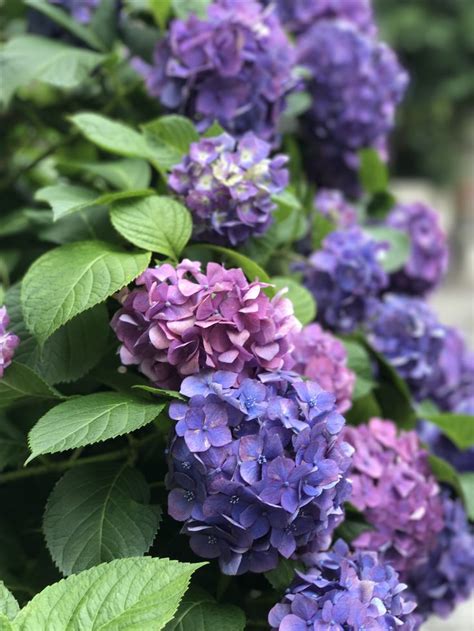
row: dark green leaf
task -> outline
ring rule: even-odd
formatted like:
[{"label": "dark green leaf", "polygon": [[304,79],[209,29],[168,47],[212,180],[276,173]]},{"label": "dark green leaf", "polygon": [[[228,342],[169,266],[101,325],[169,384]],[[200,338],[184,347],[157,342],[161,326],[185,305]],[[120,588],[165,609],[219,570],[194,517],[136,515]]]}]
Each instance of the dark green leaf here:
[{"label": "dark green leaf", "polygon": [[344,414],[345,417],[348,423],[352,425],[356,425],[367,422],[371,417],[381,417],[382,413],[381,409],[373,393],[370,392],[354,400],[353,401],[350,410]]},{"label": "dark green leaf", "polygon": [[373,374],[373,366],[369,355],[365,347],[355,341],[349,340],[342,340],[347,352],[347,360],[348,366],[356,375],[356,381],[353,396],[354,400],[364,396],[372,390],[375,385]]},{"label": "dark green leaf", "polygon": [[295,577],[295,569],[302,570],[304,565],[300,562],[289,559],[281,558],[278,563],[277,567],[275,569],[265,572],[265,577],[276,591],[283,594],[285,591],[293,581]]},{"label": "dark green leaf", "polygon": [[[227,248],[215,245],[205,244],[206,249],[217,252],[223,256],[224,260],[242,269],[245,274],[250,281],[258,280],[265,283],[272,283],[267,273],[258,265],[254,261],[239,253]],[[276,293],[269,288],[271,294]]]},{"label": "dark green leaf", "polygon": [[474,416],[464,414],[445,413],[426,416],[426,419],[438,426],[443,432],[447,436],[461,449],[466,449],[474,445]]},{"label": "dark green leaf", "polygon": [[441,458],[430,453],[429,458],[429,463],[433,473],[440,483],[445,483],[452,487],[457,494],[463,499],[463,491],[460,479],[456,471],[448,462]]},{"label": "dark green leaf", "polygon": [[270,280],[275,286],[278,292],[285,287],[289,290],[285,296],[290,299],[293,304],[295,315],[302,324],[305,325],[313,321],[316,315],[316,303],[311,293],[302,285],[293,279],[284,277],[274,277]]},{"label": "dark green leaf", "polygon": [[459,480],[464,493],[465,503],[469,519],[474,521],[474,475],[473,471],[468,473],[464,473],[459,475]]},{"label": "dark green leaf", "polygon": [[14,361],[5,371],[3,378],[0,381],[0,407],[6,407],[14,403],[21,401],[22,403],[34,400],[51,400],[61,398],[61,394],[51,387],[37,375],[28,367],[18,362]]},{"label": "dark green leaf", "polygon": [[0,471],[11,466],[16,466],[24,462],[27,456],[27,449],[26,438],[23,433],[19,430],[13,422],[0,413]]},{"label": "dark green leaf", "polygon": [[185,595],[182,600],[180,606],[173,619],[165,626],[165,631],[242,631],[245,627],[245,616],[241,609],[233,605],[217,603],[211,596],[202,590],[197,588],[191,588]]}]

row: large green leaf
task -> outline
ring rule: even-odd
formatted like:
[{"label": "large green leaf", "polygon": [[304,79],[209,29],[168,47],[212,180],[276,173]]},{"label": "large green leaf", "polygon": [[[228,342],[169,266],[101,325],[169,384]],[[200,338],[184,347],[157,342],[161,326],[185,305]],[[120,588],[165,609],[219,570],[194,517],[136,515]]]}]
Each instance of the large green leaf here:
[{"label": "large green leaf", "polygon": [[149,152],[149,147],[145,138],[141,134],[125,124],[119,123],[101,115],[93,113],[80,113],[72,116],[70,120],[76,125],[86,138],[103,149],[119,155],[142,158],[148,156]]},{"label": "large green leaf", "polygon": [[384,270],[389,273],[401,268],[409,258],[411,245],[408,234],[400,230],[383,226],[369,226],[363,229],[368,234],[375,240],[388,243],[389,247],[387,251],[384,252],[380,262]]},{"label": "large green leaf", "polygon": [[135,399],[130,396],[114,392],[101,392],[71,399],[54,407],[43,416],[39,420],[29,433],[29,445],[32,453],[28,461],[42,454],[59,452],[107,440],[131,432],[144,426],[154,420],[163,409],[166,404],[146,401],[142,399]]},{"label": "large green leaf", "polygon": [[461,449],[466,449],[474,445],[474,416],[465,414],[445,413],[441,414],[430,415],[425,418],[436,425]]},{"label": "large green leaf", "polygon": [[359,152],[360,166],[359,175],[362,186],[366,192],[374,194],[383,191],[385,191],[388,185],[388,171],[386,166],[375,149],[364,149]]},{"label": "large green leaf", "polygon": [[111,211],[111,220],[113,225],[119,233],[136,246],[177,259],[189,240],[192,230],[192,221],[190,213],[183,205],[169,197],[161,196],[154,196],[143,199],[126,202],[115,205]]},{"label": "large green leaf", "polygon": [[11,592],[7,588],[0,579],[0,629],[6,631],[11,628],[5,620],[13,620],[19,612],[19,607],[18,603]]},{"label": "large green leaf", "polygon": [[161,117],[143,125],[142,128],[146,136],[152,144],[156,145],[159,150],[168,149],[171,160],[175,156],[173,164],[181,159],[181,157],[188,152],[191,143],[199,140],[199,135],[190,120],[182,116],[172,114]]},{"label": "large green leaf", "polygon": [[269,582],[275,591],[283,593],[293,581],[295,577],[295,569],[303,569],[304,565],[300,562],[284,558],[280,558],[277,567],[272,570],[265,572],[265,577]]},{"label": "large green leaf", "polygon": [[[266,271],[252,260],[244,255],[231,249],[216,245],[206,244],[204,248],[221,254],[225,262],[234,266],[240,267],[250,281],[258,280],[262,282],[271,284],[271,280]],[[273,288],[268,288],[270,294],[274,294],[275,292]]]},{"label": "large green leaf", "polygon": [[38,190],[35,195],[35,199],[47,202],[52,208],[54,220],[58,220],[65,216],[92,206],[109,205],[117,201],[129,198],[145,197],[153,193],[152,189],[130,190],[100,195],[95,191],[86,187],[66,184],[51,185]]},{"label": "large green leaf", "polygon": [[295,315],[302,324],[305,325],[313,321],[316,315],[316,303],[311,293],[302,285],[291,278],[283,277],[273,277],[270,282],[275,285],[275,286],[278,291],[284,288],[288,289],[286,296],[288,298],[292,301]]},{"label": "large green leaf", "polygon": [[464,499],[464,495],[460,480],[456,471],[448,462],[441,458],[432,454],[430,454],[428,458],[431,469],[438,481],[446,484],[452,487],[459,496]]},{"label": "large green leaf", "polygon": [[217,603],[212,597],[203,590],[196,588],[191,588],[184,596],[178,609],[174,617],[165,627],[165,631],[242,631],[245,627],[245,616],[241,609],[233,605]]},{"label": "large green leaf", "polygon": [[157,506],[150,506],[149,488],[143,476],[137,471],[125,465],[103,463],[78,467],[68,472],[58,481],[48,500],[44,517],[43,528],[48,548],[55,563],[63,574],[69,575],[111,560],[145,554],[151,545],[158,528],[160,512]]},{"label": "large green leaf", "polygon": [[90,162],[60,160],[57,165],[68,170],[81,171],[92,176],[102,178],[108,182],[111,186],[120,190],[136,190],[145,189],[150,185],[151,171],[149,164],[144,160],[136,158],[125,158],[112,161]]},{"label": "large green leaf", "polygon": [[53,332],[80,313],[103,301],[137,277],[148,265],[151,255],[146,252],[126,252],[108,243],[96,241],[86,241],[65,245],[48,252],[35,261],[28,271],[22,282],[22,297],[23,311],[27,327],[38,339],[43,344]]},{"label": "large green leaf", "polygon": [[91,71],[104,59],[103,55],[87,50],[73,47],[57,41],[32,35],[21,35],[10,40],[4,47],[0,53],[0,71],[2,78],[2,88],[0,102],[7,104],[17,89],[28,84],[34,80],[44,82],[62,88],[71,88],[77,86],[86,79]]},{"label": "large green leaf", "polygon": [[459,480],[464,493],[466,509],[468,515],[470,520],[474,521],[474,472],[462,473],[464,474],[459,475]]},{"label": "large green leaf", "polygon": [[0,414],[0,471],[9,466],[16,466],[23,462],[27,455],[27,448],[26,439],[24,435],[13,422],[2,414]]},{"label": "large green leaf", "polygon": [[358,399],[371,391],[375,385],[373,377],[373,366],[369,354],[363,345],[351,340],[342,340],[347,352],[347,360],[348,366],[356,375],[356,381],[353,396],[354,399]]},{"label": "large green leaf", "polygon": [[102,564],[49,586],[31,600],[20,612],[14,622],[15,631],[64,631],[68,630],[101,631],[141,631],[148,629],[159,631],[172,619],[188,586],[191,574],[204,564],[181,563],[173,560],[143,557],[122,559]]},{"label": "large green leaf", "polygon": [[45,400],[61,398],[61,395],[44,381],[32,370],[28,367],[18,362],[14,361],[5,371],[3,378],[0,381],[0,407],[6,407],[19,401],[24,402],[29,402],[33,400]]}]

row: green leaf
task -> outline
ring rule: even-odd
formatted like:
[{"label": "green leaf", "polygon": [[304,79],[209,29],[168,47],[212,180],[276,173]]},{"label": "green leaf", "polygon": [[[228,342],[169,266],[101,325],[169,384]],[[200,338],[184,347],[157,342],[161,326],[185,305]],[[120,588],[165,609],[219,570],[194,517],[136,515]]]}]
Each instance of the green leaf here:
[{"label": "green leaf", "polygon": [[138,190],[145,189],[149,186],[151,177],[151,170],[149,164],[144,160],[136,158],[126,158],[112,161],[92,162],[58,161],[58,165],[67,169],[78,170],[90,175],[100,177],[107,181],[112,186],[120,190]]},{"label": "green leaf", "polygon": [[438,426],[443,432],[447,436],[452,440],[459,449],[466,449],[474,445],[474,416],[465,414],[444,413],[426,416],[426,419]]},{"label": "green leaf", "polygon": [[101,392],[71,399],[54,407],[41,417],[29,433],[29,444],[31,452],[28,462],[39,455],[60,452],[104,441],[136,430],[152,422],[165,407],[165,403],[156,403],[114,392]]},{"label": "green leaf", "polygon": [[186,400],[186,398],[179,393],[179,392],[150,386],[137,384],[132,386],[132,388],[151,393],[162,397],[175,399],[182,400]]},{"label": "green leaf", "polygon": [[203,590],[196,588],[191,588],[184,596],[178,609],[173,619],[165,626],[165,631],[244,631],[246,621],[243,611],[234,605],[217,603],[212,597]]},{"label": "green leaf", "polygon": [[397,200],[392,194],[387,191],[379,191],[373,195],[368,203],[366,212],[368,217],[379,220],[384,220],[390,211],[395,205]]},{"label": "green leaf", "polygon": [[171,0],[148,0],[148,3],[154,17],[155,21],[162,31],[165,29],[171,10]]},{"label": "green leaf", "polygon": [[149,487],[141,473],[125,465],[102,463],[101,464],[81,466],[68,472],[59,480],[48,499],[43,522],[43,530],[48,548],[55,563],[61,572],[66,575],[79,572],[104,562],[111,561],[115,559],[143,555],[150,548],[159,525],[160,512],[157,506],[150,506]]},{"label": "green leaf", "polygon": [[67,215],[92,206],[107,205],[117,201],[129,198],[144,197],[153,194],[153,189],[137,190],[130,190],[100,195],[95,191],[82,186],[78,186],[66,184],[57,184],[59,185],[48,186],[38,190],[35,195],[35,199],[47,202],[52,208],[54,220],[58,220]]},{"label": "green leaf", "polygon": [[217,122],[219,121],[214,120],[214,121],[206,130],[202,135],[205,138],[209,138],[218,136],[224,133],[225,133],[225,129]]},{"label": "green leaf", "polygon": [[143,135],[124,124],[116,122],[108,118],[98,114],[92,113],[80,113],[70,117],[70,119],[87,139],[105,150],[122,156],[143,158],[148,156],[150,152],[149,147]]},{"label": "green leaf", "polygon": [[381,265],[386,272],[393,272],[401,268],[409,258],[411,249],[411,243],[408,234],[400,230],[392,228],[380,226],[369,226],[364,228],[364,231],[375,240],[381,242],[388,242],[389,248],[383,255],[380,260]]},{"label": "green leaf", "polygon": [[300,562],[291,560],[291,559],[280,558],[277,566],[275,569],[265,572],[265,577],[277,592],[282,593],[286,590],[295,578],[295,569],[303,569],[304,565]]},{"label": "green leaf", "polygon": [[367,422],[371,417],[381,417],[382,413],[381,409],[373,393],[369,391],[368,393],[352,401],[352,405],[349,411],[344,414],[345,417],[348,423],[352,425],[356,425]]},{"label": "green leaf", "polygon": [[99,4],[94,10],[91,21],[88,26],[106,50],[112,49],[117,34],[119,19],[119,13],[116,0],[100,0]]},{"label": "green leaf", "polygon": [[91,207],[66,216],[53,223],[53,220],[51,211],[44,211],[51,214],[51,221],[49,225],[39,229],[38,236],[40,240],[53,243],[57,245],[63,245],[69,243],[92,239],[109,239],[113,231],[109,218],[108,210],[104,207]]},{"label": "green leaf", "polygon": [[190,238],[192,230],[192,221],[190,213],[183,205],[169,197],[161,196],[153,196],[148,198],[115,205],[112,209],[110,215],[113,226],[119,233],[136,246],[177,259]]},{"label": "green leaf", "polygon": [[45,0],[25,0],[25,4],[42,13],[91,47],[102,51],[104,48],[101,42],[97,37],[95,33],[77,21],[64,10],[60,8],[56,7]]},{"label": "green leaf", "polygon": [[5,237],[14,235],[22,232],[29,227],[30,223],[26,214],[21,210],[15,210],[15,211],[2,215],[2,221],[0,227],[0,237]]},{"label": "green leaf", "polygon": [[45,382],[34,372],[28,367],[18,362],[14,361],[5,371],[3,378],[0,381],[0,407],[6,407],[21,400],[22,403],[34,400],[49,400],[61,398],[60,394]]},{"label": "green leaf", "polygon": [[315,212],[312,217],[312,228],[311,230],[312,246],[315,251],[321,248],[323,242],[327,235],[334,231],[336,228],[335,224],[329,219],[319,212]]},{"label": "green leaf", "polygon": [[13,422],[4,416],[0,414],[0,472],[10,466],[16,466],[23,462],[27,456],[27,449],[26,438]]},{"label": "green leaf", "polygon": [[210,3],[211,0],[172,0],[172,4],[173,10],[176,16],[181,19],[185,19],[193,14],[200,18],[205,18],[207,13],[207,7]]},{"label": "green leaf", "polygon": [[373,377],[373,369],[370,357],[365,347],[355,341],[342,339],[342,341],[346,349],[347,355],[347,365],[356,375],[356,381],[352,399],[357,399],[369,393],[375,385]]},{"label": "green leaf", "polygon": [[[13,620],[19,611],[19,606],[16,600],[10,591],[6,587],[0,579],[0,614],[3,614],[7,619]],[[2,628],[1,623],[0,619],[0,628]]]},{"label": "green leaf", "polygon": [[302,324],[305,325],[314,321],[316,314],[316,303],[311,293],[303,286],[301,284],[290,278],[282,277],[273,277],[271,281],[279,292],[282,288],[289,288],[286,297],[290,299],[293,304],[295,315]]},{"label": "green leaf", "polygon": [[[241,268],[250,281],[258,280],[264,283],[271,283],[270,277],[268,275],[262,268],[249,258],[239,253],[224,247],[210,244],[205,244],[204,248],[221,254],[225,260],[236,266]],[[275,293],[272,288],[268,288],[271,294]]]},{"label": "green leaf", "polygon": [[460,479],[455,469],[445,460],[435,455],[431,454],[428,457],[430,468],[438,481],[450,485],[463,500],[464,494]]},{"label": "green leaf", "polygon": [[75,87],[84,81],[92,70],[103,61],[104,57],[94,52],[69,46],[60,42],[32,35],[21,35],[10,40],[3,48],[0,54],[0,70],[2,77],[2,95],[0,101],[6,106],[18,88],[27,85],[34,80],[46,83],[61,88],[67,89]]},{"label": "green leaf", "polygon": [[15,620],[15,631],[62,631],[68,629],[83,629],[89,631],[140,631],[147,629],[159,631],[172,619],[187,588],[191,576],[203,563],[192,564],[163,559],[142,557],[122,559],[102,564],[49,586],[31,600],[20,612]]},{"label": "green leaf", "polygon": [[182,116],[172,114],[163,116],[141,126],[146,137],[159,145],[162,143],[171,151],[177,152],[178,160],[188,152],[191,143],[199,140],[199,136],[194,126],[190,120]]},{"label": "green leaf", "polygon": [[340,537],[346,541],[346,542],[350,543],[360,535],[372,529],[366,522],[361,521],[357,521],[346,519],[337,529],[336,538]]},{"label": "green leaf", "polygon": [[377,151],[373,149],[364,149],[359,152],[360,164],[359,175],[362,186],[366,192],[374,194],[386,190],[388,185],[388,171],[386,165],[381,159]]},{"label": "green leaf", "polygon": [[473,471],[468,473],[464,473],[459,475],[459,480],[464,493],[465,501],[466,508],[469,519],[474,521],[474,475]]},{"label": "green leaf", "polygon": [[28,328],[42,344],[61,326],[77,315],[103,301],[109,296],[122,288],[144,271],[150,261],[150,254],[146,252],[126,252],[108,243],[96,241],[85,241],[65,245],[50,251],[38,258],[30,268],[23,279],[21,296],[25,321]]}]

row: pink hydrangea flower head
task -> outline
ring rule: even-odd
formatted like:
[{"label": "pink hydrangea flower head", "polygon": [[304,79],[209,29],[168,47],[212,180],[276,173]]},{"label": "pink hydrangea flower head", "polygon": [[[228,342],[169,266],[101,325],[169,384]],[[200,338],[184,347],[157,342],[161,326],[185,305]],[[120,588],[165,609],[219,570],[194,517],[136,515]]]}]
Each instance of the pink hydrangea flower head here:
[{"label": "pink hydrangea flower head", "polygon": [[15,350],[20,342],[19,338],[11,332],[7,331],[10,320],[5,305],[0,308],[0,378],[3,377],[5,369],[11,364]]}]

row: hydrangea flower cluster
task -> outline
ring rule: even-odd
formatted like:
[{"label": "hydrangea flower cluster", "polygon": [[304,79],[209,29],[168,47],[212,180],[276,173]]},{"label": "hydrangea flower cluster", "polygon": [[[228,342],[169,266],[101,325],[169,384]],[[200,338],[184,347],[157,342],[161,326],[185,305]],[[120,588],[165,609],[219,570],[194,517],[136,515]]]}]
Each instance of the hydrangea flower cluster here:
[{"label": "hydrangea flower cluster", "polygon": [[251,129],[264,139],[273,139],[280,116],[285,106],[285,96],[294,86],[293,70],[295,63],[295,53],[272,6],[265,9],[255,0],[217,0],[209,5],[207,20],[202,20],[192,15],[185,21],[178,19],[172,21],[167,36],[156,45],[152,66],[138,60],[134,66],[145,78],[148,92],[159,99],[166,108],[183,112],[193,119],[200,121],[200,129],[206,128],[216,120],[227,130],[237,136]]},{"label": "hydrangea flower cluster", "polygon": [[408,76],[399,63],[393,51],[386,45],[360,32],[351,24],[342,20],[320,20],[298,39],[298,63],[306,67],[312,75],[307,86],[312,98],[312,106],[305,116],[307,132],[313,135],[312,152],[308,159],[312,175],[320,186],[339,189],[351,196],[358,193],[357,169],[358,165],[358,151],[363,148],[375,148],[384,156],[386,151],[387,137],[394,124],[396,108],[402,99],[408,83]]},{"label": "hydrangea flower cluster", "polygon": [[354,227],[357,223],[357,209],[349,202],[346,199],[340,191],[329,189],[320,189],[315,196],[314,203],[316,210],[332,221],[338,228],[343,229]]},{"label": "hydrangea flower cluster", "polygon": [[240,574],[247,571],[262,572],[276,567],[279,554],[289,559],[295,551],[311,542],[320,550],[329,545],[332,531],[343,518],[342,504],[351,492],[345,475],[350,465],[352,449],[340,439],[345,419],[335,410],[333,395],[323,390],[315,382],[305,381],[293,373],[282,374],[264,373],[257,379],[245,379],[239,386],[237,373],[218,372],[185,378],[180,391],[191,399],[187,403],[172,402],[169,415],[177,421],[169,452],[170,463],[167,484],[170,489],[168,509],[171,516],[185,523],[182,531],[190,536],[190,546],[196,554],[205,558],[218,558],[222,571],[227,574]]},{"label": "hydrangea flower cluster", "polygon": [[336,399],[336,408],[342,414],[351,407],[351,398],[355,383],[355,374],[347,367],[347,352],[342,342],[324,330],[318,324],[314,323],[306,326],[301,330],[292,334],[292,342],[294,346],[292,357],[295,362],[294,371],[316,382],[325,390],[334,394]]},{"label": "hydrangea flower cluster", "polygon": [[370,343],[382,354],[406,381],[415,399],[420,401],[431,396],[437,377],[437,366],[443,346],[443,341],[446,334],[446,328],[440,324],[434,314],[425,302],[420,299],[408,297],[402,295],[388,294],[373,309],[367,322],[368,335]]},{"label": "hydrangea flower cluster", "polygon": [[446,236],[439,223],[439,216],[433,209],[422,203],[398,204],[389,214],[386,220],[387,225],[407,233],[411,241],[411,254],[405,265],[391,276],[391,288],[395,291],[418,295],[423,295],[437,287],[446,273],[448,264],[448,248]]},{"label": "hydrangea flower cluster", "polygon": [[336,18],[343,19],[351,23],[359,30],[369,35],[375,35],[377,31],[370,0],[276,0],[276,4],[280,18],[286,29],[295,33],[302,33],[310,27],[318,20],[326,18]]},{"label": "hydrangea flower cluster", "polygon": [[126,365],[135,364],[154,384],[164,387],[175,387],[182,377],[196,373],[205,368],[235,371],[242,377],[250,375],[257,369],[273,371],[291,367],[290,353],[292,349],[289,334],[300,326],[293,314],[293,304],[279,293],[270,300],[263,291],[265,284],[257,281],[249,283],[240,269],[227,269],[216,263],[208,263],[205,273],[201,271],[201,264],[185,259],[174,268],[170,263],[147,269],[136,281],[136,288],[124,294],[122,308],[115,314],[111,324],[122,345],[120,351],[121,362]]},{"label": "hydrangea flower cluster", "polygon": [[272,213],[276,207],[271,196],[282,191],[288,183],[288,171],[284,167],[288,158],[282,154],[269,159],[271,146],[250,132],[237,141],[226,133],[214,138],[206,138],[191,144],[189,153],[180,164],[174,167],[168,181],[171,189],[180,195],[186,205],[193,213],[196,235],[206,239],[235,245],[254,235],[261,235],[266,232],[272,221]]},{"label": "hydrangea flower cluster", "polygon": [[374,240],[357,227],[351,229],[334,231],[325,238],[322,248],[311,255],[304,273],[304,283],[314,295],[318,305],[318,317],[324,326],[337,331],[348,332],[352,331],[367,318],[374,301],[389,281],[380,263],[380,259],[389,245]]},{"label": "hydrangea flower cluster", "polygon": [[453,610],[458,603],[468,598],[474,589],[474,535],[469,525],[465,511],[460,500],[452,500],[446,492],[443,499],[444,527],[438,537],[436,546],[431,553],[427,564],[415,569],[411,574],[408,582],[410,591],[415,597],[418,603],[417,612],[426,618],[432,613],[442,617],[447,617]]},{"label": "hydrangea flower cluster", "polygon": [[429,553],[435,544],[437,537],[443,526],[443,514],[440,490],[429,466],[427,452],[421,448],[417,434],[413,431],[397,433],[396,425],[390,421],[374,418],[367,424],[345,428],[344,437],[355,449],[350,477],[353,488],[350,502],[364,514],[366,521],[375,529],[364,532],[354,540],[353,545],[358,548],[378,551],[386,562],[392,564],[404,581],[413,568],[427,561]]},{"label": "hydrangea flower cluster", "polygon": [[87,24],[90,22],[95,10],[100,5],[100,0],[49,0],[51,4],[61,5],[76,21],[82,24]]},{"label": "hydrangea flower cluster", "polygon": [[338,540],[330,551],[321,553],[316,557],[314,566],[304,573],[297,571],[297,577],[285,595],[283,602],[276,605],[271,609],[268,619],[271,628],[283,631],[324,630],[338,631],[367,629],[385,631],[397,629],[401,631],[411,631],[416,628],[416,618],[411,614],[416,606],[406,593],[406,585],[399,582],[398,574],[391,566],[383,563],[375,552],[365,551],[351,551],[345,542]]},{"label": "hydrangea flower cluster", "polygon": [[19,338],[11,332],[7,331],[7,328],[10,322],[6,307],[2,306],[0,309],[0,378],[3,377],[5,369],[11,364],[15,350],[20,342]]},{"label": "hydrangea flower cluster", "polygon": [[[429,448],[430,452],[450,463],[454,468],[460,472],[470,472],[474,471],[474,446],[464,450],[461,450],[441,431],[439,427],[430,421],[420,420],[417,425],[417,431],[421,439]],[[453,411],[465,414],[469,414],[474,417],[474,398],[470,401],[462,402],[461,408]],[[474,418],[471,420],[474,424]]]}]

